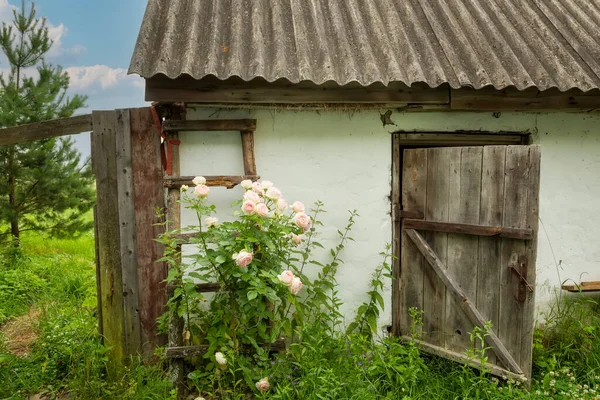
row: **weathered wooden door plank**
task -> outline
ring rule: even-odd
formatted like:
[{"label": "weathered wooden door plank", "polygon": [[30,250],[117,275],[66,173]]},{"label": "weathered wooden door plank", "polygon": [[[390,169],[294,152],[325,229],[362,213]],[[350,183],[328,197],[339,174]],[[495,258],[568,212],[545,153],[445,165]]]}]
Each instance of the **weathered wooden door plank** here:
[{"label": "weathered wooden door plank", "polygon": [[[418,248],[449,292],[459,303],[474,325],[481,327],[485,325],[486,321],[469,298],[446,272],[446,266],[440,259],[436,253],[417,231],[410,229],[405,231]],[[489,331],[486,339],[490,345],[494,348],[499,359],[513,372],[522,375],[523,371],[508,350],[493,331]]]},{"label": "weathered wooden door plank", "polygon": [[[407,240],[406,234],[402,231],[401,252],[401,278],[404,282],[400,289],[399,321],[401,334],[410,334],[411,320],[408,310],[412,307],[423,310],[423,275],[424,259],[412,241]],[[405,209],[414,212],[424,213],[426,197],[427,163],[427,149],[415,149],[404,153],[402,176],[403,181],[402,190],[402,204]],[[397,284],[401,284],[399,279]]]},{"label": "weathered wooden door plank", "polygon": [[[482,147],[461,147],[460,152],[460,157],[455,161],[457,165],[450,170],[450,184],[451,192],[449,198],[449,221],[475,224],[479,223],[482,161]],[[451,276],[460,277],[458,284],[464,295],[472,299],[476,299],[479,237],[475,236],[449,233],[448,238],[447,263],[447,273]],[[470,347],[471,341],[468,333],[473,330],[473,324],[461,309],[454,296],[446,296],[446,348],[459,352]]]}]

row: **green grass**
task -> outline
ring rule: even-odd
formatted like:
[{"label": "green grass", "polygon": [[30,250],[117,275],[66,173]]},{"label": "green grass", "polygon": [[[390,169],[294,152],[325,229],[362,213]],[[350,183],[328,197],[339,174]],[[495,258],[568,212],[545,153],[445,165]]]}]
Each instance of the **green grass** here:
[{"label": "green grass", "polygon": [[17,357],[9,353],[7,338],[0,337],[0,399],[25,399],[29,395],[43,393],[51,397],[69,393],[74,399],[160,399],[171,398],[171,388],[161,367],[146,367],[135,363],[119,372],[117,379],[109,380],[106,371],[106,348],[101,345],[97,327],[94,240],[91,232],[76,239],[50,239],[34,235],[27,235],[22,240],[22,252],[6,247],[0,256],[0,325],[33,310],[38,320],[34,327],[37,336],[27,357]]}]

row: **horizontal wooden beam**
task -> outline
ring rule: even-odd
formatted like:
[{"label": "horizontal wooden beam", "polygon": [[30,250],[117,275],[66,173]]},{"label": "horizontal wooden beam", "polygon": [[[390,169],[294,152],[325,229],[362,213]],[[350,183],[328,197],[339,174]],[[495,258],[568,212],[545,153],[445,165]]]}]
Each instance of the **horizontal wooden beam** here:
[{"label": "horizontal wooden beam", "polygon": [[214,77],[208,77],[198,80],[185,76],[174,79],[169,79],[164,76],[156,76],[146,80],[146,88],[145,97],[147,101],[202,103],[235,103],[258,104],[309,104],[322,103],[333,104],[338,103],[347,104],[358,103],[397,104],[403,106],[413,103],[424,104],[449,104],[449,89],[443,86],[434,89],[428,88],[412,88],[400,83],[391,83],[387,86],[379,83],[364,87],[357,83],[341,86],[332,82],[317,85],[311,82],[303,82],[296,84],[283,80],[268,82],[260,77],[247,82],[240,78],[231,78],[224,80],[220,80]]},{"label": "horizontal wooden beam", "polygon": [[[169,359],[187,358],[199,356],[203,356],[207,351],[209,346],[207,345],[200,345],[196,346],[190,346],[170,347],[165,350],[165,357]],[[270,351],[277,352],[286,350],[286,344],[285,339],[281,338],[276,340],[273,344],[269,345],[265,345],[265,347],[270,346]]]},{"label": "horizontal wooden beam", "polygon": [[600,291],[600,281],[589,281],[585,282],[581,282],[580,284],[563,285],[560,287],[564,290],[571,292],[591,292]]},{"label": "horizontal wooden beam", "polygon": [[[225,187],[230,189],[240,184],[244,180],[248,180],[255,181],[261,178],[257,175],[243,175],[241,176],[204,176],[207,186],[216,186]],[[183,185],[194,185],[193,180],[196,176],[164,176],[164,187],[169,188],[177,188]]]},{"label": "horizontal wooden beam", "polygon": [[526,144],[529,135],[510,133],[492,133],[470,132],[398,132],[394,132],[401,146],[434,146],[438,147],[445,146],[468,146],[491,145],[515,145]]},{"label": "horizontal wooden beam", "polygon": [[[460,287],[447,272],[447,267],[439,258],[435,252],[417,231],[410,229],[404,230],[408,236],[413,242],[438,276],[445,286],[447,291],[453,296],[473,325],[482,328],[486,325],[486,320],[476,307],[474,302],[464,293]],[[506,347],[493,330],[489,329],[485,338],[486,343],[492,348],[501,362],[514,373],[522,375],[523,371]]]},{"label": "horizontal wooden beam", "polygon": [[424,218],[424,214],[422,212],[418,211],[399,210],[399,214],[400,218],[409,219],[422,219]]},{"label": "horizontal wooden beam", "polygon": [[192,238],[196,238],[197,237],[202,233],[198,232],[188,232],[184,233],[175,233],[170,235],[170,237],[175,239],[182,244],[189,244]]},{"label": "horizontal wooden beam", "polygon": [[[474,359],[468,357],[464,354],[458,353],[448,349],[433,345],[424,341],[412,338],[408,336],[401,336],[402,341],[408,343],[412,342],[420,349],[428,353],[467,365],[476,368],[482,368],[481,363]],[[488,363],[482,366],[492,374],[507,379],[509,378],[526,382],[527,378],[523,375],[517,374],[493,364]]]},{"label": "horizontal wooden beam", "polygon": [[232,119],[230,120],[165,120],[163,123],[163,131],[169,132],[176,131],[256,131],[256,119]]},{"label": "horizontal wooden beam", "polygon": [[[212,293],[217,292],[221,289],[221,285],[219,283],[215,282],[208,282],[206,283],[202,283],[196,284],[196,291],[200,293]],[[168,285],[167,288],[167,292],[168,296],[172,296],[174,291],[177,287],[176,285]]]},{"label": "horizontal wooden beam", "polygon": [[91,114],[86,114],[78,116],[66,118],[50,120],[12,127],[0,129],[0,146],[15,144],[69,135],[92,131],[92,118]]},{"label": "horizontal wooden beam", "polygon": [[534,231],[530,229],[509,228],[503,227],[465,224],[444,222],[427,221],[415,219],[403,219],[403,225],[404,229],[411,229],[440,232],[464,234],[480,236],[497,236],[507,238],[530,240],[534,238]]}]

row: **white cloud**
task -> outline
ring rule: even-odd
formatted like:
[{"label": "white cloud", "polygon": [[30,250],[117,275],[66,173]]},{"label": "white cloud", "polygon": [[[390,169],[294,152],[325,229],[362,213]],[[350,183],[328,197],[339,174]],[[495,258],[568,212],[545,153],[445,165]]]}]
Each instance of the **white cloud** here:
[{"label": "white cloud", "polygon": [[16,7],[8,3],[8,0],[0,0],[0,22],[7,22],[13,19],[13,10],[17,8]]},{"label": "white cloud", "polygon": [[77,91],[95,90],[100,89],[105,90],[116,86],[129,85],[138,88],[144,87],[144,80],[136,75],[127,75],[127,70],[123,68],[111,68],[105,65],[95,65],[93,66],[79,66],[69,67],[65,69],[70,78],[70,89]]},{"label": "white cloud", "polygon": [[63,24],[55,26],[48,22],[47,23],[49,37],[53,42],[51,47],[46,56],[53,59],[68,57],[75,57],[82,54],[86,51],[85,47],[79,45],[75,45],[69,48],[64,47],[63,39],[68,33],[67,27]]}]

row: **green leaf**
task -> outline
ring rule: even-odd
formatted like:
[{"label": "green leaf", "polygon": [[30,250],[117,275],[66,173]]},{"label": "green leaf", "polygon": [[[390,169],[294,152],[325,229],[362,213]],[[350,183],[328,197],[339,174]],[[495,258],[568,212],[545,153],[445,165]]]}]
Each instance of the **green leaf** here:
[{"label": "green leaf", "polygon": [[247,297],[249,301],[253,300],[253,299],[257,298],[258,294],[256,291],[250,291],[248,292],[247,293]]}]

